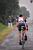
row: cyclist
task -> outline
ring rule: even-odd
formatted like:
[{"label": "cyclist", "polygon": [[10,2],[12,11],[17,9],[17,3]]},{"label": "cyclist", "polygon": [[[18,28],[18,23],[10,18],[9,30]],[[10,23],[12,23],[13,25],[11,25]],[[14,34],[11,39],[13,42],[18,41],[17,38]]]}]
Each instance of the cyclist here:
[{"label": "cyclist", "polygon": [[[25,17],[22,15],[20,15],[17,20],[16,24],[18,28],[19,32],[19,44],[22,45],[21,41],[23,36],[23,34],[21,38],[21,26],[25,26],[22,28],[24,29],[22,34],[25,33],[26,29],[27,31],[26,27],[27,25]],[[28,28],[28,27],[27,26],[27,28]]]}]

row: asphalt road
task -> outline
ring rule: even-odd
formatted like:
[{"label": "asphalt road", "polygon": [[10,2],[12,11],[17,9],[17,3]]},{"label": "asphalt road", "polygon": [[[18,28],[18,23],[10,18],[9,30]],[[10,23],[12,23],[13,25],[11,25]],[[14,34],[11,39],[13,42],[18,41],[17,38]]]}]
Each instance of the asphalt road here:
[{"label": "asphalt road", "polygon": [[[19,45],[18,41],[19,43],[18,38],[18,31],[16,27],[15,30],[13,30],[11,34],[7,36],[3,42],[0,46],[0,50],[23,50],[21,45]],[[26,32],[28,39],[25,44],[24,49],[25,50],[33,50],[33,24],[32,24],[30,25],[29,26],[29,30],[30,31]]]}]

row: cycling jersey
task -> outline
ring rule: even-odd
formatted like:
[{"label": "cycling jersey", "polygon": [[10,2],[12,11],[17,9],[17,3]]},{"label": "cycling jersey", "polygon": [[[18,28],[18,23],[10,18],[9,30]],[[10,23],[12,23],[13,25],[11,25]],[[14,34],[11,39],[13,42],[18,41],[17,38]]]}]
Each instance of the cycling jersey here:
[{"label": "cycling jersey", "polygon": [[21,31],[21,26],[24,27],[24,30],[28,30],[28,28],[27,21],[26,23],[23,17],[18,17],[17,22],[18,20],[18,22],[17,26],[20,31]]}]

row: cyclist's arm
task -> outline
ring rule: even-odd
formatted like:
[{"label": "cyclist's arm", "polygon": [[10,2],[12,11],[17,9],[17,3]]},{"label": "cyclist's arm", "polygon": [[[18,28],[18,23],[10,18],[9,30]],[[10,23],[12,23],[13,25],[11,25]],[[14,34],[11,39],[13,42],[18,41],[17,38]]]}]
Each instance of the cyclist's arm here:
[{"label": "cyclist's arm", "polygon": [[28,32],[28,23],[26,23],[26,29]]}]

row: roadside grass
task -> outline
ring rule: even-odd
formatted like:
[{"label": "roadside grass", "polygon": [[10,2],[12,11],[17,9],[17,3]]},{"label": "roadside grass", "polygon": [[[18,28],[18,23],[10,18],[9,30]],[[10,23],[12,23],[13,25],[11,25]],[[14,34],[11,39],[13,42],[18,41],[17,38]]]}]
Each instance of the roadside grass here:
[{"label": "roadside grass", "polygon": [[7,26],[1,23],[0,24],[0,32],[4,31],[2,30],[5,29]]},{"label": "roadside grass", "polygon": [[10,35],[10,31],[11,33],[14,27],[15,29],[15,25],[14,24],[13,28],[8,28],[8,26],[6,26],[1,23],[0,24],[0,43],[2,43],[5,38],[9,33]]}]

